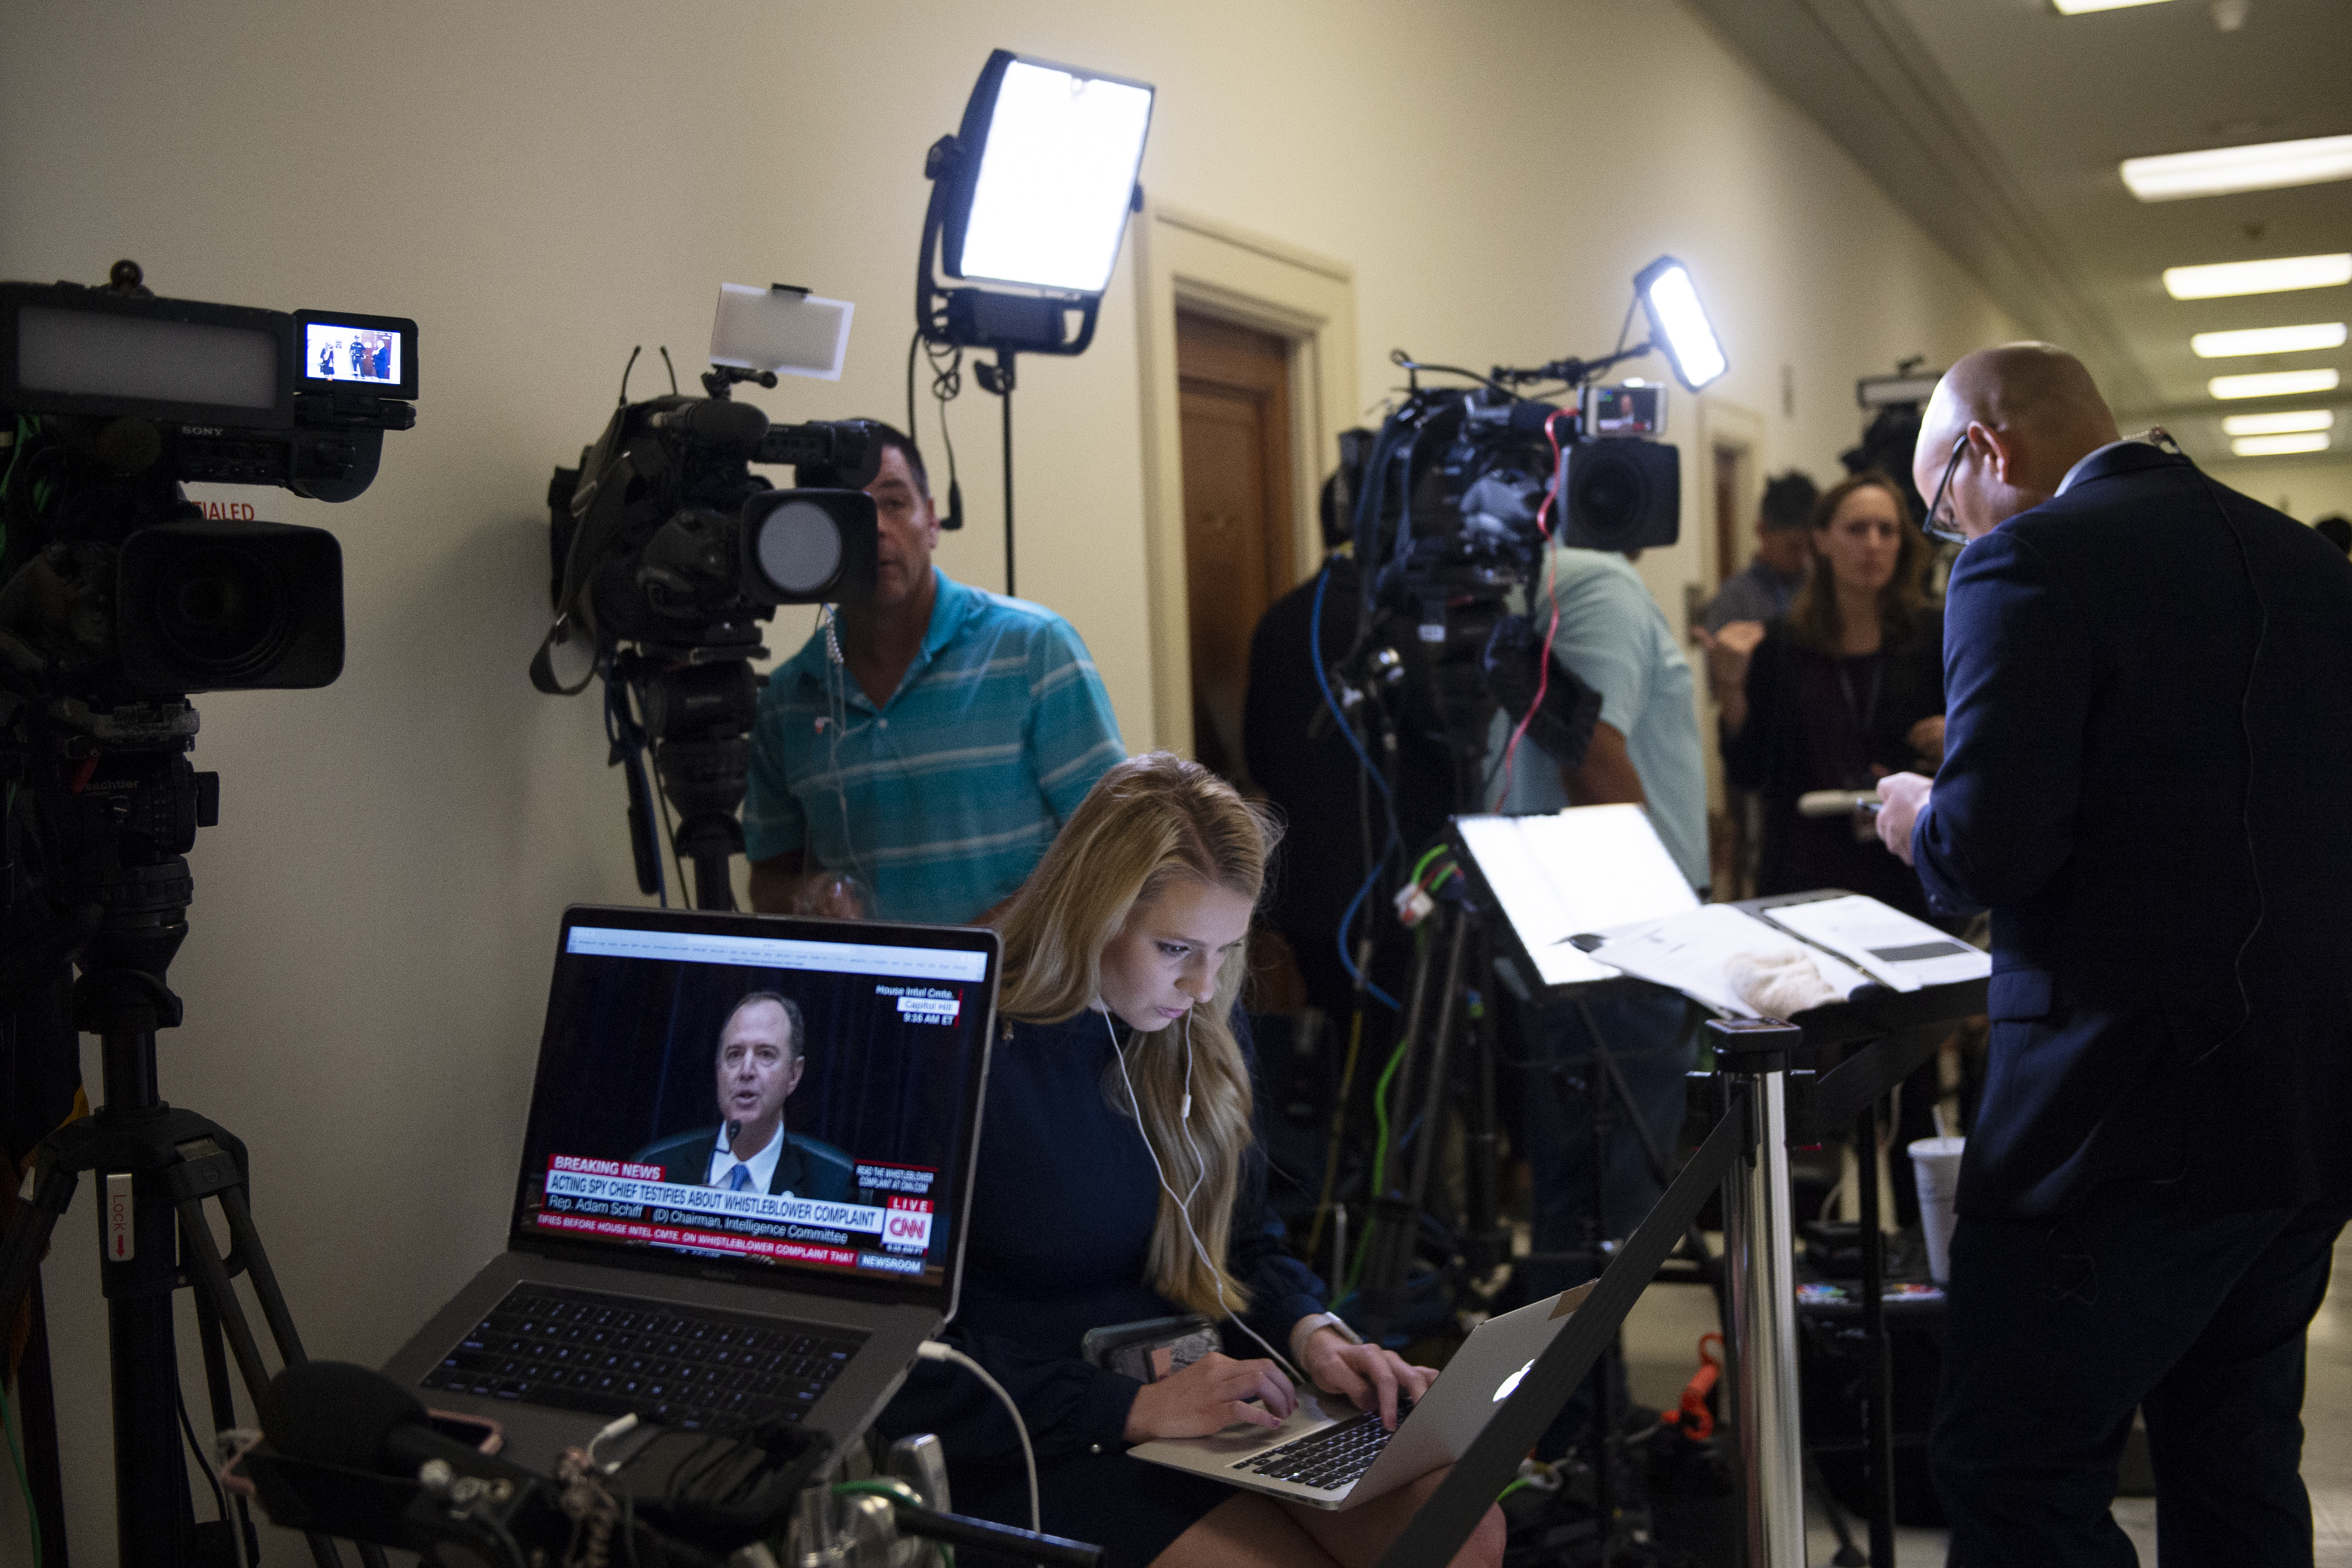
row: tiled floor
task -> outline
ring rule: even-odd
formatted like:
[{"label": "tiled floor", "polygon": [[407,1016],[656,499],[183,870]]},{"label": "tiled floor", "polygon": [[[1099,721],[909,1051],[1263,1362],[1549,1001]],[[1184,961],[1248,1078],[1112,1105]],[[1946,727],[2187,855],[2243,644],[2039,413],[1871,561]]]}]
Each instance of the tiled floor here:
[{"label": "tiled floor", "polygon": [[[2333,1287],[2309,1333],[2304,1474],[2313,1506],[2317,1568],[2352,1568],[2352,1231],[2338,1244]],[[1648,1291],[1627,1321],[1625,1344],[1632,1386],[1637,1402],[1662,1408],[1674,1405],[1695,1366],[1697,1337],[1716,1327],[1713,1302],[1706,1290],[1687,1286],[1657,1286]],[[2154,1500],[2125,1498],[2115,1504],[2115,1516],[2137,1546],[2144,1568],[2156,1563]],[[1946,1539],[1941,1531],[1903,1530],[1897,1531],[1896,1560],[1916,1568],[1938,1568],[1945,1557]],[[1809,1520],[1809,1561],[1816,1566],[1828,1564],[1836,1548],[1835,1535],[1817,1510]],[[1866,1533],[1858,1521],[1853,1527],[1866,1551]]]}]

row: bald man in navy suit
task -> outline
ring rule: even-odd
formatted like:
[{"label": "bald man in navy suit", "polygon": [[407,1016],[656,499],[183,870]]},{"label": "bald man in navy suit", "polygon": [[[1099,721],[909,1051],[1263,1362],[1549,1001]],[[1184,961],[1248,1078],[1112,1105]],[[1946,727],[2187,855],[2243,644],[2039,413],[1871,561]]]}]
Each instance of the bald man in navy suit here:
[{"label": "bald man in navy suit", "polygon": [[784,1105],[805,1069],[801,1010],[793,1000],[772,991],[754,991],[740,1001],[722,1028],[716,1059],[716,1085],[722,1123],[657,1141],[634,1155],[635,1163],[662,1165],[667,1181],[832,1202],[851,1202],[855,1186],[855,1164],[845,1152],[816,1139],[790,1132],[784,1127]]},{"label": "bald man in navy suit", "polygon": [[2157,1477],[2158,1553],[2167,1563],[2311,1563],[2311,1507],[2299,1476],[2305,1333],[2326,1290],[2332,1247],[2352,1205],[2352,564],[2309,529],[2210,480],[2159,435],[2125,441],[2090,375],[2063,350],[2021,342],[1966,355],[1943,379],[1926,411],[1913,472],[1936,521],[1968,539],[1950,582],[1946,617],[1947,755],[1934,780],[1906,773],[1883,782],[1879,832],[1945,912],[1992,911],[1989,1076],[1961,1166],[1933,1468],[1960,1564],[2131,1564],[2135,1552],[2107,1511],[2135,1407],[2145,1415]]}]

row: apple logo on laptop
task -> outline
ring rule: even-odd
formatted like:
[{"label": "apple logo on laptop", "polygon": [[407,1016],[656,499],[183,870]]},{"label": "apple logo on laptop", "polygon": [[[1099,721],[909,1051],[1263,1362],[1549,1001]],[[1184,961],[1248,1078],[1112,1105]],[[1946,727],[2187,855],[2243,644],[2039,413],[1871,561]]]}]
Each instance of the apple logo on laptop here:
[{"label": "apple logo on laptop", "polygon": [[1533,1366],[1534,1358],[1530,1358],[1521,1368],[1512,1373],[1500,1384],[1492,1397],[1492,1402],[1499,1403],[1507,1399],[1517,1387]]}]

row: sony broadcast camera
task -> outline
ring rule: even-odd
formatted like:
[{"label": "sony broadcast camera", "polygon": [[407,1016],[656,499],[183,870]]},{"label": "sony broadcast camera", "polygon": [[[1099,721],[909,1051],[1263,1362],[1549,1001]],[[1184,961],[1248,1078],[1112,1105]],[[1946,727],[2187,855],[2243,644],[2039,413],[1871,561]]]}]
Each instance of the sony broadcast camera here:
[{"label": "sony broadcast camera", "polygon": [[[1559,763],[1581,763],[1599,712],[1599,697],[1564,668],[1546,666],[1547,617],[1511,611],[1511,594],[1535,588],[1548,543],[1623,552],[1675,543],[1679,531],[1679,455],[1654,438],[1663,429],[1664,387],[1640,384],[1583,385],[1580,361],[1524,371],[1500,369],[1469,387],[1420,385],[1421,366],[1400,353],[1391,358],[1413,375],[1408,394],[1377,431],[1348,432],[1335,489],[1344,497],[1360,573],[1357,650],[1334,672],[1343,697],[1401,688],[1400,722],[1442,741],[1454,758],[1456,809],[1473,810],[1483,795],[1490,717],[1500,707]],[[1517,394],[1507,384],[1564,378],[1579,395],[1574,407]]]},{"label": "sony broadcast camera", "polygon": [[0,283],[0,410],[16,416],[0,465],[6,542],[0,559],[0,680],[26,698],[104,717],[208,690],[324,687],[339,677],[344,654],[340,548],[327,531],[251,520],[209,519],[180,492],[182,481],[275,486],[328,502],[355,499],[375,478],[383,432],[414,426],[417,330],[408,319],[310,310],[289,313],[153,297],[134,263],[121,262],[108,288]]},{"label": "sony broadcast camera", "polygon": [[[733,908],[725,861],[744,847],[740,821],[759,685],[749,662],[766,656],[760,627],[783,604],[857,604],[872,595],[878,552],[876,506],[863,489],[876,476],[883,448],[872,422],[852,420],[772,426],[763,410],[729,396],[735,382],[775,384],[774,374],[717,363],[702,378],[706,397],[668,395],[618,406],[577,468],[556,468],[549,491],[553,623],[530,667],[534,687],[550,695],[573,695],[600,675],[604,681],[610,764],[625,768],[631,838],[641,892],[667,897],[655,818],[658,800],[678,808],[673,851],[695,866],[697,907]],[[803,485],[778,489],[751,465],[793,465]],[[649,778],[643,757],[650,748],[656,766]]]},{"label": "sony broadcast camera", "polygon": [[[183,492],[184,481],[277,486],[323,501],[352,500],[375,478],[383,432],[414,426],[418,331],[406,318],[309,310],[291,313],[153,297],[135,263],[121,261],[105,288],[0,282],[0,777],[8,795],[0,896],[0,1025],[70,1042],[70,1027],[113,1037],[178,1025],[182,1009],[163,973],[184,934],[192,885],[184,856],[218,815],[218,774],[195,772],[187,757],[199,726],[192,692],[323,687],[338,679],[345,657],[341,550],[329,531],[240,517],[210,517]],[[72,963],[81,967],[68,1018],[61,1000]]]}]

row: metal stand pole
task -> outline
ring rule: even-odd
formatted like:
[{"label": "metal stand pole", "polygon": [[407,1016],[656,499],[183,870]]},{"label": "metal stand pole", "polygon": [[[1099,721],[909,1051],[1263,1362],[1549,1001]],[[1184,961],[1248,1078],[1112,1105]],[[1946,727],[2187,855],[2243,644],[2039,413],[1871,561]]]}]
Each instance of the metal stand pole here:
[{"label": "metal stand pole", "polygon": [[1730,1277],[1737,1359],[1737,1404],[1748,1568],[1804,1568],[1806,1557],[1797,1362],[1791,1205],[1787,1153],[1786,1077],[1789,1053],[1802,1043],[1803,1030],[1774,1020],[1710,1020],[1708,1026],[1719,1069],[1747,1083],[1756,1137],[1753,1157],[1735,1166],[1724,1184],[1727,1261]]},{"label": "metal stand pole", "polygon": [[1862,1302],[1866,1412],[1864,1462],[1871,1568],[1893,1568],[1895,1563],[1894,1447],[1891,1353],[1884,1317],[1884,1246],[1878,1189],[1879,1100],[1871,1100],[1856,1116],[1855,1138],[1860,1201],[1858,1227],[1863,1266]]},{"label": "metal stand pole", "polygon": [[1012,399],[1017,378],[1013,351],[999,346],[993,364],[982,363],[975,367],[976,377],[984,390],[1002,398],[1003,476],[1004,498],[1005,595],[1015,596],[1013,512],[1014,484]]}]

